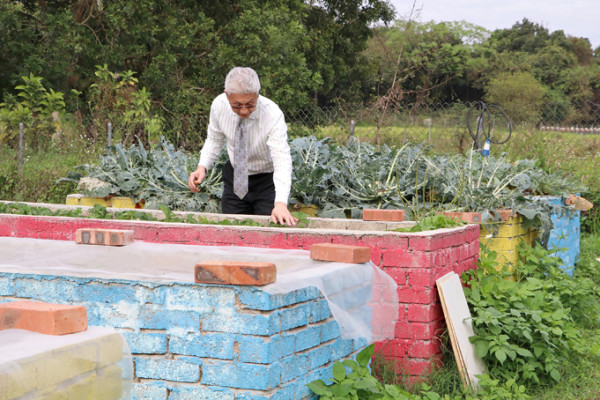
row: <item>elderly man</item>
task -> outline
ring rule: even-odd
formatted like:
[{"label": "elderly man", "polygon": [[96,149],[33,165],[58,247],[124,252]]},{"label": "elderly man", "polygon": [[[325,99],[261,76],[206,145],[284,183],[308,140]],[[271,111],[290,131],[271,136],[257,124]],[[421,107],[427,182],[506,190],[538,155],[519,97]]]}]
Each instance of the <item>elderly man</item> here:
[{"label": "elderly man", "polygon": [[222,212],[228,214],[244,214],[271,215],[271,220],[276,223],[291,225],[296,225],[297,221],[288,210],[287,204],[291,186],[292,164],[290,150],[287,140],[287,128],[283,113],[275,103],[267,98],[259,95],[260,83],[258,76],[252,68],[235,67],[226,76],[224,93],[216,97],[211,106],[207,138],[201,152],[198,168],[189,175],[188,186],[194,192],[199,192],[197,186],[205,179],[207,171],[217,159],[225,141],[229,160],[223,167],[224,188],[222,198]]}]

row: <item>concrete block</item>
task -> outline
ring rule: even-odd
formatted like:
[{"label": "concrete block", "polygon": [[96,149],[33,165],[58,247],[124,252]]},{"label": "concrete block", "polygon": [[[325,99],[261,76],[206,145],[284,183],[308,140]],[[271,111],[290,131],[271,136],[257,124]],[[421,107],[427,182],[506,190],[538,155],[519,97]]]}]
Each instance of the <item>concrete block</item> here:
[{"label": "concrete block", "polygon": [[53,304],[29,301],[16,301],[18,302],[4,303],[0,304],[0,330],[9,329],[24,329],[36,332],[53,335],[61,335],[83,331],[87,329],[87,316],[85,307],[68,305]]}]

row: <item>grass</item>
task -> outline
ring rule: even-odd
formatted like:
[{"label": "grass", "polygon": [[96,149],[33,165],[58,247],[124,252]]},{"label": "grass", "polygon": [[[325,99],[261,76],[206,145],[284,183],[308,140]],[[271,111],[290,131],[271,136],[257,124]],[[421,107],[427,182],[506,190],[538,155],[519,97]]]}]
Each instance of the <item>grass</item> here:
[{"label": "grass", "polygon": [[75,192],[75,184],[68,182],[57,183],[58,179],[64,177],[78,165],[95,162],[98,158],[99,152],[84,145],[63,147],[51,145],[45,150],[25,150],[23,154],[22,170],[19,176],[18,165],[18,151],[7,146],[0,144],[0,187],[0,200],[22,201],[29,202],[64,203],[67,195]]}]

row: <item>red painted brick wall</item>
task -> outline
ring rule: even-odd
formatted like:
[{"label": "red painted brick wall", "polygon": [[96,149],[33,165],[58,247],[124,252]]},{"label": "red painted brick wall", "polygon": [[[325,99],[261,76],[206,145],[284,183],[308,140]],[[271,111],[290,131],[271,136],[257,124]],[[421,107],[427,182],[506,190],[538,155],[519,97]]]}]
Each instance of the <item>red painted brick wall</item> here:
[{"label": "red painted brick wall", "polygon": [[75,240],[75,230],[82,228],[95,228],[133,230],[135,240],[150,242],[173,243],[196,245],[241,246],[310,250],[311,245],[317,243],[334,243],[370,247],[372,261],[392,277],[398,283],[399,319],[395,328],[396,336],[394,340],[377,344],[376,348],[384,357],[401,361],[404,371],[417,375],[427,369],[431,360],[438,361],[441,354],[440,334],[446,329],[435,283],[436,279],[451,271],[459,273],[475,268],[479,252],[479,225],[471,225],[421,233],[336,231],[283,228],[270,228],[235,226],[196,225],[139,221],[100,220],[59,217],[0,215],[0,236],[24,237],[60,240]]}]

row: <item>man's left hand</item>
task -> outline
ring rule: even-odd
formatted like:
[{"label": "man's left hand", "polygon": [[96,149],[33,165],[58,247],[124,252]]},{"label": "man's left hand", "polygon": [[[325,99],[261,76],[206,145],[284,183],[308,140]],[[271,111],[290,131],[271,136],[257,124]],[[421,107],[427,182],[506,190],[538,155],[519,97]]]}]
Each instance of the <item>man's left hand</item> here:
[{"label": "man's left hand", "polygon": [[272,222],[280,224],[284,224],[290,226],[295,226],[298,221],[290,212],[286,204],[281,202],[276,202],[273,209],[271,214],[271,218]]}]

